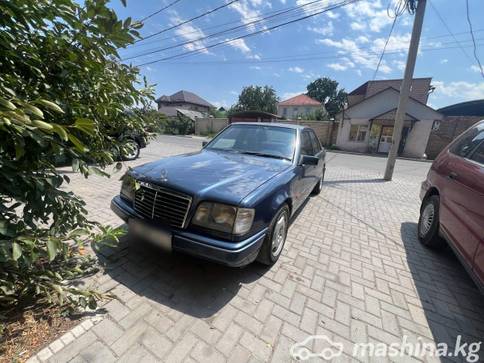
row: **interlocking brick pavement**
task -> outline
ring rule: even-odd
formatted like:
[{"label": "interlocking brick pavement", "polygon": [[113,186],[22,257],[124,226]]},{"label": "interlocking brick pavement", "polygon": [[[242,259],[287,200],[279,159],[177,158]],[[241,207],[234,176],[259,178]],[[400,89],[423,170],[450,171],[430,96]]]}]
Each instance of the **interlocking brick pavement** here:
[{"label": "interlocking brick pavement", "polygon": [[[320,196],[310,198],[291,226],[283,253],[277,264],[268,269],[256,263],[242,269],[232,269],[178,254],[168,255],[127,236],[118,249],[98,255],[106,265],[106,273],[88,281],[93,287],[115,293],[119,299],[105,303],[105,317],[88,331],[66,342],[64,349],[42,356],[51,362],[133,361],[196,362],[263,362],[290,362],[290,346],[311,335],[322,334],[344,345],[344,354],[333,361],[375,361],[376,358],[352,357],[352,347],[354,342],[400,342],[404,334],[411,341],[445,342],[453,347],[457,334],[470,342],[484,338],[484,300],[461,265],[449,250],[437,253],[423,248],[416,238],[419,186],[426,173],[413,174],[408,171],[418,162],[400,161],[393,182],[382,182],[380,172],[365,166],[366,157],[329,154],[326,181]],[[118,174],[109,179],[93,176],[86,180],[77,174],[70,174],[71,182],[69,188],[85,198],[91,219],[119,226],[120,221],[109,209],[110,200],[119,190]],[[126,164],[135,165],[169,155],[192,151],[194,147],[165,142],[152,142],[137,161]],[[432,358],[391,358],[395,361],[417,361]],[[362,158],[360,163],[344,165],[348,158]],[[317,341],[313,349],[321,347]]]}]

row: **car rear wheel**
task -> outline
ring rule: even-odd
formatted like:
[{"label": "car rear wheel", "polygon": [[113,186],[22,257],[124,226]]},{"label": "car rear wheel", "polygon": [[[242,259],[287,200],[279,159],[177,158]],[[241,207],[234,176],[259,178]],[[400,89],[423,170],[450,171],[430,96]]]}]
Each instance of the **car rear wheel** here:
[{"label": "car rear wheel", "polygon": [[126,150],[126,154],[123,155],[122,159],[126,161],[129,161],[134,160],[139,157],[140,151],[140,147],[138,143],[134,140],[132,139],[128,139],[123,142],[123,146]]},{"label": "car rear wheel", "polygon": [[433,195],[423,200],[418,225],[418,238],[423,245],[430,248],[440,248],[444,246],[445,242],[439,234],[439,215],[440,199],[438,195]]},{"label": "car rear wheel", "polygon": [[287,205],[284,205],[276,214],[269,227],[269,232],[266,236],[259,252],[257,259],[260,262],[266,265],[273,265],[278,259],[283,249],[287,235],[289,224],[289,209]]}]

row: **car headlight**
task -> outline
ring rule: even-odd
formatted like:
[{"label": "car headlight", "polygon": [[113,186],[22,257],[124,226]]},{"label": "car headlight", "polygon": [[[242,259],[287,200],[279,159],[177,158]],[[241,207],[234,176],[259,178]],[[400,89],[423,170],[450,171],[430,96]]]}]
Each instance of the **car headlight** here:
[{"label": "car headlight", "polygon": [[137,182],[135,178],[128,174],[126,174],[120,179],[122,180],[121,193],[120,191],[121,196],[128,200],[133,201],[134,201],[135,197],[135,193],[137,189]]},{"label": "car headlight", "polygon": [[218,203],[202,202],[198,207],[192,222],[194,224],[218,231],[240,235],[250,231],[254,217],[254,209],[240,208]]}]

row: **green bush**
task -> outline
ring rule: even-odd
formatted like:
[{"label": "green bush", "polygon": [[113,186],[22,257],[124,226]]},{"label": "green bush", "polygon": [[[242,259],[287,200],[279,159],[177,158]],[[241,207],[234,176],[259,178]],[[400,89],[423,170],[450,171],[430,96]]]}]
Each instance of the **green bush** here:
[{"label": "green bush", "polygon": [[93,173],[107,176],[103,168],[113,162],[112,150],[124,151],[115,135],[120,129],[143,133],[145,120],[142,114],[125,110],[148,104],[152,96],[152,89],[139,81],[139,70],[120,63],[117,49],[133,42],[141,25],[128,18],[123,23],[107,5],[105,0],[85,0],[81,4],[71,0],[17,0],[13,1],[0,1],[0,116],[0,309],[6,313],[35,305],[56,304],[66,309],[89,306],[95,307],[99,294],[74,287],[71,281],[93,271],[93,260],[83,252],[88,241],[115,240],[121,232],[88,220],[84,202],[77,196],[62,187],[70,179],[55,169],[55,162],[60,158],[72,159],[73,170],[87,176]]},{"label": "green bush", "polygon": [[166,120],[164,128],[164,132],[167,134],[176,135],[184,135],[193,134],[195,130],[194,129],[194,122],[190,119],[186,117],[182,116],[176,117],[171,117]]}]

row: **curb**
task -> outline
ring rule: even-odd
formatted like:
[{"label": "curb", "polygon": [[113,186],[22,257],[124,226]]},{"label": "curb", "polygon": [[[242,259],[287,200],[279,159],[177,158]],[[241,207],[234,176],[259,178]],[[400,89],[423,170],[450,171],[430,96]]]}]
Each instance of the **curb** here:
[{"label": "curb", "polygon": [[[344,154],[362,156],[366,156],[378,158],[387,158],[387,156],[386,155],[382,155],[366,153],[351,152],[351,151],[336,150],[326,149],[327,152],[331,153]],[[404,160],[431,163],[435,160],[423,159],[416,158],[402,157],[397,157],[398,160]]]},{"label": "curb", "polygon": [[29,358],[25,363],[37,363],[46,361],[53,357],[54,354],[58,352],[66,346],[82,335],[88,331],[97,324],[104,319],[104,315],[96,315],[85,320],[81,323],[71,329],[63,335],[52,342],[46,347],[41,350],[37,353]]}]

